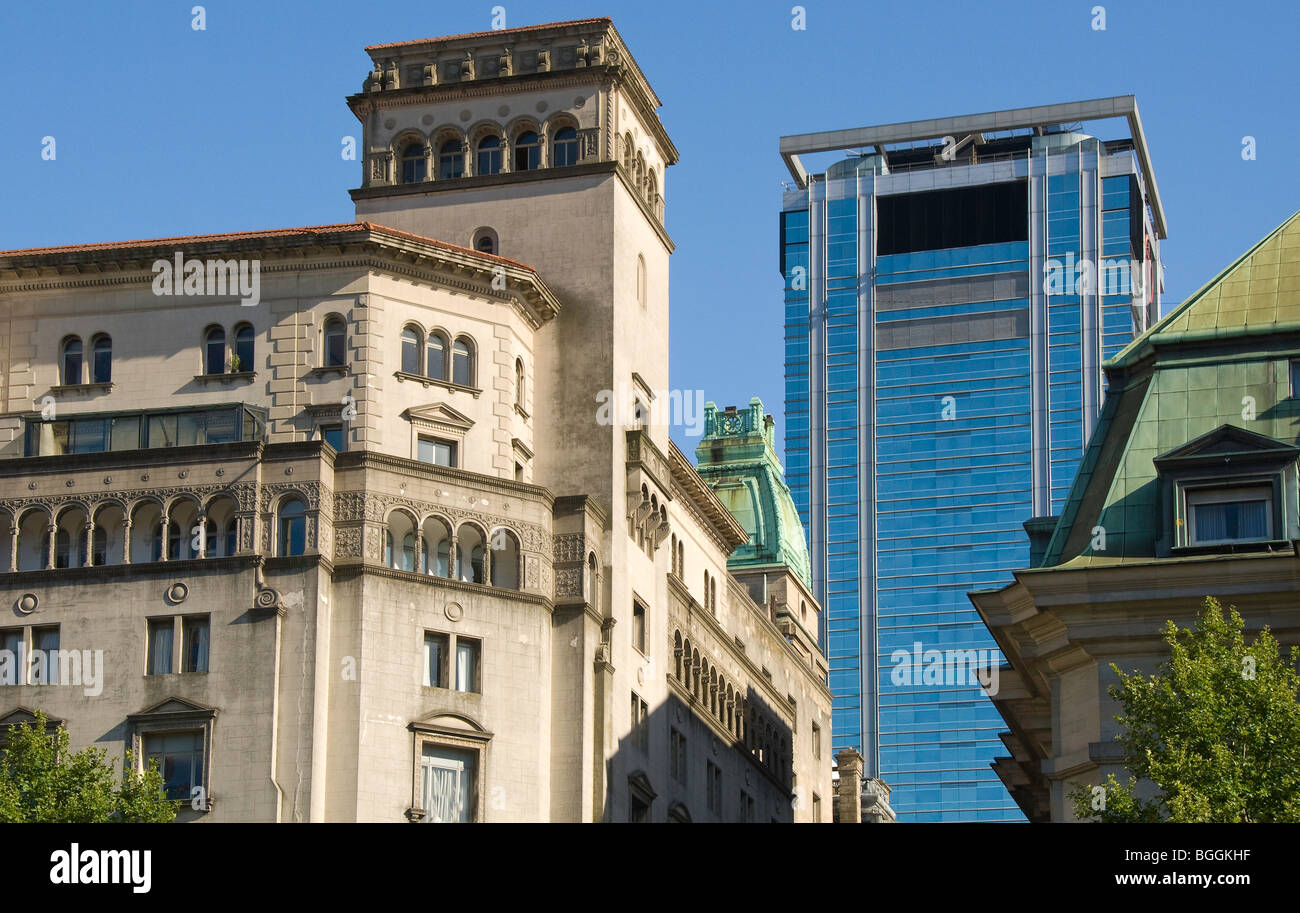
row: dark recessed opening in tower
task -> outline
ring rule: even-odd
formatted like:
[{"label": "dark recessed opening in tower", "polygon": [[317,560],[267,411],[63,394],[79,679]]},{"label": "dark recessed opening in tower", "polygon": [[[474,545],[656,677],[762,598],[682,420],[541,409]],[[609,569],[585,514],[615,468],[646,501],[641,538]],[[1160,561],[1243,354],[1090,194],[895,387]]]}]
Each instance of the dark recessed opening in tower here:
[{"label": "dark recessed opening in tower", "polygon": [[1027,182],[1016,182],[898,195],[877,197],[878,232],[877,255],[884,255],[1028,240],[1028,215]]}]

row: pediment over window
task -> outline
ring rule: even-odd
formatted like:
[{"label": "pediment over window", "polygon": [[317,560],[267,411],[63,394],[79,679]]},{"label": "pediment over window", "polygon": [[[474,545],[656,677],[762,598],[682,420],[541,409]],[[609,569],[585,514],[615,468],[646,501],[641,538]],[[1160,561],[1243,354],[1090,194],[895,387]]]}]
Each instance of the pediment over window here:
[{"label": "pediment over window", "polygon": [[127,716],[130,722],[141,722],[161,720],[194,721],[211,719],[216,716],[217,710],[173,696],[140,712]]},{"label": "pediment over window", "polygon": [[454,735],[475,740],[489,740],[493,734],[485,729],[477,720],[463,713],[443,710],[435,712],[409,724],[407,728],[413,732]]},{"label": "pediment over window", "polygon": [[1237,469],[1284,464],[1294,460],[1300,453],[1300,447],[1262,434],[1225,424],[1157,457],[1153,461],[1159,471],[1196,467],[1227,466]]},{"label": "pediment over window", "polygon": [[409,407],[402,416],[416,425],[463,434],[473,426],[473,420],[457,410],[444,403],[439,402],[421,406]]},{"label": "pediment over window", "polygon": [[[0,717],[0,728],[34,722],[37,711],[28,707],[20,705]],[[47,715],[47,729],[56,728],[64,722],[61,718],[52,717]]]}]

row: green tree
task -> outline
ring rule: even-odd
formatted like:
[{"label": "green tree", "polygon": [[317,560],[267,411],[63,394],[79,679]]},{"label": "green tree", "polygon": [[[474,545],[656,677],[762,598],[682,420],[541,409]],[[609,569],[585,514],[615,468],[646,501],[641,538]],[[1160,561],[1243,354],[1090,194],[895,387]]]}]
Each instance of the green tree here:
[{"label": "green tree", "polygon": [[73,754],[66,729],[61,724],[53,734],[48,733],[46,716],[38,711],[34,721],[13,726],[8,731],[8,744],[0,755],[0,823],[171,822],[176,814],[175,803],[164,798],[162,777],[153,761],[143,774],[136,774],[133,759],[128,752],[125,776],[120,776],[102,748],[89,747]]},{"label": "green tree", "polygon": [[[1124,711],[1115,718],[1125,729],[1116,739],[1123,746],[1124,764],[1133,775],[1124,786],[1112,774],[1101,787],[1080,786],[1070,793],[1077,817],[1105,822],[1300,822],[1300,676],[1296,669],[1300,651],[1293,646],[1286,658],[1266,626],[1249,646],[1244,642],[1244,621],[1233,606],[1226,615],[1218,600],[1206,597],[1194,629],[1181,629],[1168,620],[1162,633],[1171,653],[1155,675],[1127,674],[1110,664],[1120,681],[1108,690]],[[1138,798],[1137,781],[1148,781],[1157,788],[1152,798]]]}]

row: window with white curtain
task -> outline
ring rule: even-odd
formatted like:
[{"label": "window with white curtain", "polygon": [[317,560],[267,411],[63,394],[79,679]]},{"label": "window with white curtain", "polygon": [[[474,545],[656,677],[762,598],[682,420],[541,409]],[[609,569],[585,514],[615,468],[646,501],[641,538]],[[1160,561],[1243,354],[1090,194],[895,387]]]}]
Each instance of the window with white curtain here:
[{"label": "window with white curtain", "polygon": [[476,757],[474,753],[426,743],[423,747],[421,762],[421,803],[425,813],[423,821],[427,823],[468,823],[473,820],[475,767]]},{"label": "window with white curtain", "polygon": [[208,615],[201,616],[189,616],[182,618],[183,651],[182,656],[182,673],[206,673],[208,668],[209,636],[210,624]]},{"label": "window with white curtain", "polygon": [[1189,545],[1204,545],[1236,542],[1265,541],[1272,538],[1272,486],[1252,486],[1188,491],[1186,496],[1188,516]]},{"label": "window with white curtain", "polygon": [[433,687],[446,687],[446,676],[448,661],[448,635],[430,633],[426,633],[424,648],[424,670],[423,685]]},{"label": "window with white curtain", "polygon": [[478,676],[479,671],[480,645],[478,641],[458,637],[456,643],[456,668],[455,689],[464,692],[480,692]]},{"label": "window with white curtain", "polygon": [[173,664],[174,619],[170,618],[150,619],[147,624],[147,674],[152,675],[172,674]]}]

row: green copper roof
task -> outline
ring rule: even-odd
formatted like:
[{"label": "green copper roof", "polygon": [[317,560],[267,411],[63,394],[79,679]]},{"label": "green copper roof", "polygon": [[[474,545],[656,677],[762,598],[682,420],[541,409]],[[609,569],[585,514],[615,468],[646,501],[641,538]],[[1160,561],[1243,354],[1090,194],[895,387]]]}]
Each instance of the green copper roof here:
[{"label": "green copper roof", "polygon": [[1108,364],[1118,366],[1138,361],[1155,346],[1171,341],[1185,342],[1206,339],[1218,339],[1300,328],[1300,212],[1297,212],[1226,269],[1115,356]]},{"label": "green copper roof", "polygon": [[[1102,411],[1039,567],[1146,562],[1158,557],[1170,558],[1171,525],[1182,522],[1172,515],[1169,484],[1161,479],[1156,460],[1167,466],[1173,455],[1209,447],[1222,467],[1246,456],[1285,451],[1300,441],[1300,399],[1292,391],[1291,362],[1300,357],[1300,212],[1270,234],[1106,364],[1108,385]],[[1295,468],[1284,474],[1285,511],[1278,539],[1295,532]],[[1226,442],[1251,442],[1239,455]]]},{"label": "green copper roof", "polygon": [[750,535],[749,542],[734,551],[727,562],[731,570],[778,564],[790,567],[806,586],[811,586],[810,562],[803,528],[774,449],[774,423],[772,417],[764,414],[762,401],[754,397],[745,411],[730,408],[719,412],[713,402],[705,403],[705,432],[696,450],[698,472]]}]

